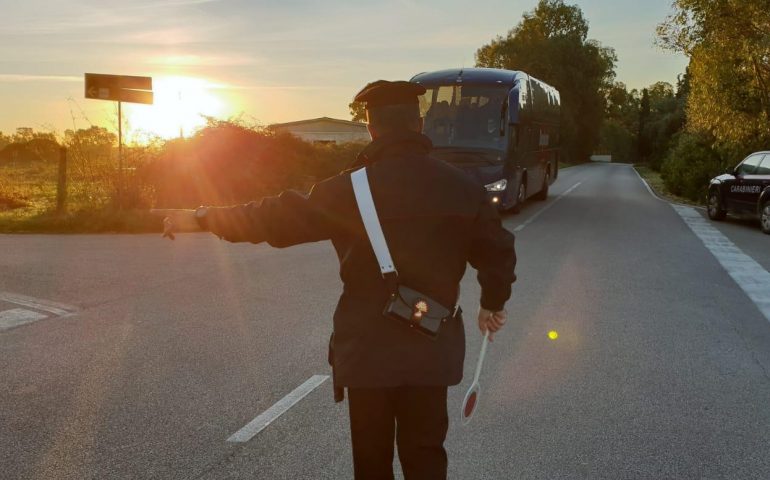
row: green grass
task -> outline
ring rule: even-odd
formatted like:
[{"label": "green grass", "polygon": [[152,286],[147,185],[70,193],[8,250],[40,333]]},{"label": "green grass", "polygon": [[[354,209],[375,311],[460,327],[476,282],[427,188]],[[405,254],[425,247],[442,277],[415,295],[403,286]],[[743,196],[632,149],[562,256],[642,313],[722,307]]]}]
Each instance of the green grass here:
[{"label": "green grass", "polygon": [[669,191],[660,173],[644,165],[637,165],[639,164],[633,166],[649,185],[657,195],[671,202],[695,206],[701,206],[702,204],[693,201],[689,199],[674,194]]},{"label": "green grass", "polygon": [[0,233],[148,233],[161,231],[161,220],[145,211],[133,210],[120,211],[107,209],[94,211],[82,210],[77,212],[58,215],[54,213],[26,216],[11,216],[0,214]]},{"label": "green grass", "polygon": [[22,166],[6,165],[0,166],[0,216],[23,217],[39,214],[55,207],[56,201],[56,169],[52,166],[41,164],[34,164]]},{"label": "green grass", "polygon": [[59,215],[56,211],[57,185],[57,166],[40,163],[15,166],[8,164],[0,166],[0,233],[85,233],[116,232],[135,233],[160,231],[160,220],[152,216],[145,210],[132,210],[118,211],[111,204],[111,187],[103,182],[70,179],[66,211]]}]

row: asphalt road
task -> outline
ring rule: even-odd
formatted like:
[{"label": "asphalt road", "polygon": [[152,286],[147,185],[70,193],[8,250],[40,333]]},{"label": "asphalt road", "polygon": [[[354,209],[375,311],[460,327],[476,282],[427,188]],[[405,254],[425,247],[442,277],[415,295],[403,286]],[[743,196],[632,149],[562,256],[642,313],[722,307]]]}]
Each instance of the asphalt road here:
[{"label": "asphalt road", "polygon": [[[38,314],[35,322],[0,331],[0,474],[3,479],[352,479],[346,404],[334,404],[328,380],[246,443],[228,443],[229,437],[313,375],[329,375],[325,351],[339,287],[335,254],[327,243],[275,250],[263,245],[230,244],[207,234],[188,234],[171,243],[158,235],[44,236],[0,236],[0,313],[15,309]],[[505,225],[516,232],[520,260],[508,326],[487,351],[479,411],[469,427],[458,422],[461,399],[471,380],[480,338],[471,320],[465,323],[469,337],[465,382],[450,390],[451,424],[447,443],[451,479],[766,479],[770,477],[770,321],[671,206],[653,197],[630,166],[590,165],[562,170],[547,203],[530,203],[521,215],[505,217]],[[770,239],[748,222],[731,221],[716,226],[732,243],[766,270],[770,267]],[[471,269],[463,282],[462,305],[474,311],[479,293]],[[550,330],[559,332],[556,341],[547,337]]]}]

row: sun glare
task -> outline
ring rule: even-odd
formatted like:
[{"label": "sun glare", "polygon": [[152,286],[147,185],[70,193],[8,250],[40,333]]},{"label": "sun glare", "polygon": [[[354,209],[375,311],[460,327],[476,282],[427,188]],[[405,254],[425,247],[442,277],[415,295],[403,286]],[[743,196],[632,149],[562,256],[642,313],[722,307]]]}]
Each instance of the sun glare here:
[{"label": "sun glare", "polygon": [[183,136],[189,136],[198,128],[206,124],[203,115],[218,117],[224,112],[224,102],[213,92],[218,86],[201,78],[185,77],[158,77],[153,79],[154,105],[131,105],[126,109],[129,135],[134,141],[141,141],[143,137],[152,136],[158,136],[168,139]]}]

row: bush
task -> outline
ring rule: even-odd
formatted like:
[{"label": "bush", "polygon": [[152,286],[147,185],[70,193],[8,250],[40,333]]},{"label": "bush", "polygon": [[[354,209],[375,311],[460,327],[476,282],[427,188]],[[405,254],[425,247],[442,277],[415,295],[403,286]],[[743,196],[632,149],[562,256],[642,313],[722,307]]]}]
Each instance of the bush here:
[{"label": "bush", "polygon": [[705,201],[710,179],[724,171],[728,164],[718,150],[713,147],[713,142],[705,136],[691,133],[681,133],[672,138],[672,145],[662,162],[661,173],[666,186],[674,194],[699,202]]},{"label": "bush", "polygon": [[274,134],[270,131],[226,122],[220,122],[201,130],[191,138],[167,143],[162,154],[142,170],[141,177],[151,184],[159,207],[194,207],[202,204],[213,205],[225,205],[250,202],[289,189],[307,191],[315,183],[339,172],[352,162],[362,148],[362,144],[324,145],[312,145],[288,134]]},{"label": "bush", "polygon": [[[117,166],[114,135],[99,127],[66,132],[65,144],[68,149],[66,213],[56,213],[58,162],[26,162],[22,165],[0,164],[0,231],[90,232],[103,231],[145,231],[159,228],[158,220],[147,213],[151,207],[195,208],[199,205],[225,205],[250,202],[289,189],[308,191],[313,184],[336,174],[348,167],[363,147],[364,143],[332,144],[310,144],[288,134],[276,134],[269,130],[237,121],[212,120],[191,138],[156,142],[146,145],[124,145],[122,176]],[[121,211],[116,196],[121,177],[122,181]]]}]

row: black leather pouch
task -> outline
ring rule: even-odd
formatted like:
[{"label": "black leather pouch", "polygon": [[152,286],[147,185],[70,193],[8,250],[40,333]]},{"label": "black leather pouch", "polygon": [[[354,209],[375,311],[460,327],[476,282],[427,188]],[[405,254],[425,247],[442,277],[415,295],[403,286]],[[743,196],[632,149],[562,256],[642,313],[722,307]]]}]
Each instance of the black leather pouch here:
[{"label": "black leather pouch", "polygon": [[401,321],[417,331],[434,339],[439,333],[440,328],[443,323],[453,318],[455,312],[427,296],[400,284],[389,299],[383,312],[385,316]]}]

